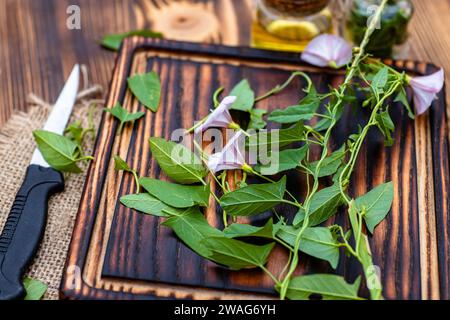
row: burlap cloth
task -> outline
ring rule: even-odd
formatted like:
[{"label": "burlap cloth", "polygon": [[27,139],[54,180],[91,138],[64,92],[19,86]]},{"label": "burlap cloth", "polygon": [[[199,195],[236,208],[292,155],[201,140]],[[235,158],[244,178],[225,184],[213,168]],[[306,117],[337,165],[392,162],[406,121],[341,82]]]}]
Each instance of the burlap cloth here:
[{"label": "burlap cloth", "polygon": [[[44,237],[39,250],[32,265],[29,269],[27,276],[42,281],[48,285],[48,290],[45,295],[44,299],[58,299],[58,291],[69,244],[86,174],[86,165],[83,165],[83,174],[77,174],[65,175],[65,191],[52,197],[49,203],[48,218]],[[8,122],[0,128],[0,225],[2,229],[16,194],[23,180],[26,169],[36,146],[32,134],[33,130],[42,128],[51,107],[46,103],[34,95],[29,95],[30,108],[27,113],[20,112],[12,115]],[[96,85],[89,88],[86,69],[82,68],[84,88],[78,95],[77,102],[73,112],[71,121],[80,119],[83,123],[83,127],[87,127],[87,115],[89,107],[93,104],[97,105],[94,115],[94,122],[97,129],[104,101],[95,98],[101,93],[101,87]],[[85,140],[85,146],[86,154],[91,154],[94,141],[89,135]]]}]

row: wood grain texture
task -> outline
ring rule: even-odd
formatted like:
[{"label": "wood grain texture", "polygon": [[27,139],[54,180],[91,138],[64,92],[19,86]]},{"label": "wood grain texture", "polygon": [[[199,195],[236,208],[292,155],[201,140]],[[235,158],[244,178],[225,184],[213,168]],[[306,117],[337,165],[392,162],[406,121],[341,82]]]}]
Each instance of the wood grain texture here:
[{"label": "wood grain texture", "polygon": [[[251,20],[253,8],[253,0],[90,0],[0,0],[0,124],[4,123],[14,110],[26,110],[25,97],[29,92],[33,92],[49,101],[54,101],[62,87],[63,82],[76,62],[83,63],[88,66],[92,81],[108,87],[116,55],[101,48],[98,43],[104,34],[124,32],[133,29],[150,28],[163,24],[164,15],[156,14],[170,6],[175,6],[181,2],[200,4],[203,10],[213,14],[219,26],[206,37],[193,39],[199,42],[249,46],[251,37]],[[413,0],[416,9],[410,30],[411,49],[407,59],[431,62],[445,68],[447,82],[450,78],[450,37],[447,20],[450,16],[450,0]],[[69,5],[78,5],[81,10],[81,30],[69,30],[66,26],[67,15],[66,10]],[[166,30],[159,31],[167,32],[173,40],[184,40],[185,33],[170,33]],[[450,101],[450,93],[447,93],[447,101]],[[190,20],[186,19],[183,23],[188,24]],[[179,27],[186,26],[178,22]],[[189,34],[191,38],[197,36]]]},{"label": "wood grain texture", "polygon": [[[169,137],[174,129],[191,126],[192,122],[207,114],[211,104],[211,94],[221,84],[228,90],[243,77],[248,78],[257,95],[262,94],[288,77],[291,71],[301,69],[310,74],[319,91],[324,91],[329,84],[336,85],[343,79],[340,72],[324,72],[298,63],[298,54],[277,53],[241,48],[205,46],[156,40],[140,40],[136,38],[127,41],[118,61],[111,86],[107,104],[110,108],[118,101],[132,112],[142,108],[126,89],[126,78],[133,73],[154,70],[161,75],[163,93],[160,111],[154,114],[147,111],[145,118],[116,138],[116,122],[108,116],[103,119],[95,155],[97,160],[91,165],[70,250],[62,291],[65,298],[145,298],[168,297],[201,299],[206,298],[262,298],[275,297],[271,281],[263,274],[256,271],[230,272],[200,258],[178,240],[169,229],[159,225],[159,218],[140,214],[119,204],[117,200],[121,195],[136,191],[132,177],[115,171],[111,155],[118,154],[127,159],[140,175],[166,179],[149,152],[148,137],[155,136]],[[448,208],[438,201],[434,190],[446,191],[448,182],[442,174],[438,178],[434,172],[448,171],[447,136],[444,99],[435,102],[431,114],[416,122],[411,121],[399,105],[393,104],[392,118],[397,125],[394,147],[384,148],[383,137],[375,130],[371,131],[364,147],[349,192],[356,197],[384,181],[393,180],[395,196],[391,213],[377,228],[370,240],[375,264],[381,268],[385,297],[391,299],[436,299],[447,294],[447,285],[439,280],[447,277],[446,256],[438,256],[438,250],[448,247],[442,241],[447,235],[447,230],[436,229],[436,220],[446,219]],[[349,133],[357,130],[358,123],[365,120],[367,115],[360,110],[357,114],[347,111],[336,129],[332,142],[333,149],[339,147]],[[258,107],[269,110],[297,102],[304,83],[298,79],[282,94],[259,103]],[[302,255],[298,273],[331,272],[329,266],[324,262]],[[342,254],[338,272],[352,282],[361,272],[359,265]],[[275,274],[280,273],[287,256],[279,247],[271,256],[267,267]],[[424,64],[396,62],[396,67],[420,74],[433,71],[435,67]],[[301,196],[304,183],[297,174],[288,176],[288,187],[296,196]],[[221,223],[215,208],[211,206],[205,213],[209,222],[219,228]],[[72,287],[75,265],[81,270],[82,277],[78,287]],[[278,210],[288,216],[295,214],[289,207],[281,206]],[[335,219],[341,224],[348,223],[342,211]],[[431,119],[441,119],[431,126]]]},{"label": "wood grain texture", "polygon": [[[176,6],[182,1],[169,0],[0,0],[0,124],[4,123],[14,110],[26,110],[25,96],[31,91],[49,101],[54,101],[62,88],[63,82],[76,62],[87,64],[92,81],[108,88],[116,57],[115,53],[102,49],[97,42],[105,34],[158,26],[165,29],[162,19],[168,15],[158,14],[168,7]],[[402,168],[402,161],[417,163],[427,156],[433,155],[433,161],[419,164],[424,168],[423,173],[434,177],[421,176],[419,184],[414,183],[414,172],[410,172],[411,181],[407,175],[397,178],[398,186],[415,193],[425,184],[434,183],[434,205],[436,212],[436,234],[428,233],[427,229],[419,229],[418,221],[432,222],[421,199],[404,199],[402,203],[420,211],[421,215],[402,213],[407,221],[415,222],[416,229],[410,229],[401,222],[393,225],[387,222],[383,232],[399,231],[401,238],[392,238],[392,245],[397,245],[413,240],[405,240],[420,236],[425,239],[420,243],[422,247],[430,246],[432,253],[437,249],[439,275],[432,275],[433,283],[439,282],[440,298],[450,299],[450,245],[450,218],[448,214],[448,186],[449,172],[447,163],[448,147],[442,135],[447,134],[444,114],[435,110],[429,116],[429,132],[422,135],[425,145],[431,140],[431,149],[418,154],[413,150],[406,154],[382,154],[386,162],[393,155],[398,159],[391,169],[394,173],[403,168],[403,173],[408,174],[407,166]],[[410,30],[411,34],[409,60],[428,61],[445,68],[447,83],[450,78],[450,37],[447,20],[450,16],[450,0],[435,0],[431,1],[413,0],[416,9]],[[168,33],[174,29],[159,30],[177,40],[182,40],[187,36],[198,42],[245,46],[249,45],[253,0],[192,0],[196,7],[213,14],[219,25],[202,34]],[[418,281],[417,261],[424,261],[414,254],[412,246],[402,257],[388,251],[389,245],[378,249],[386,255],[382,260],[402,264],[411,259],[409,274],[403,273],[403,280]],[[68,30],[66,26],[66,8],[73,3],[81,7],[82,30]],[[424,297],[436,297],[436,285],[423,283],[419,290]],[[373,173],[373,184],[383,181],[385,173],[375,171]],[[411,127],[406,136],[408,145],[420,143],[410,138],[416,132]],[[394,284],[389,291],[392,296],[400,296]],[[182,29],[190,20],[181,19],[177,24]],[[435,272],[436,259],[428,265],[430,272]],[[446,90],[447,104],[450,107],[450,92]],[[408,287],[401,296],[407,297]],[[437,237],[437,244],[429,243]],[[439,106],[444,106],[444,101],[438,101]],[[450,110],[447,106],[447,117],[450,115]],[[109,296],[107,290],[102,297]],[[85,231],[90,232],[91,225]],[[358,192],[365,192],[362,187]]]}]

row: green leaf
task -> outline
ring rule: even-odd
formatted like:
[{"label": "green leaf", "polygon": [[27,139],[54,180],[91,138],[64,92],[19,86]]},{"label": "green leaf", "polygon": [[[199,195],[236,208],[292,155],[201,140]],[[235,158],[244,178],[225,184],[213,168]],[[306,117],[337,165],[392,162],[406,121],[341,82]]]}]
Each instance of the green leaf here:
[{"label": "green leaf", "polygon": [[269,115],[268,120],[273,122],[282,123],[293,123],[302,120],[311,120],[314,114],[319,106],[319,103],[314,102],[304,105],[299,105],[287,107],[286,109],[276,109]]},{"label": "green leaf", "polygon": [[[342,147],[332,153],[323,160],[320,168],[318,177],[323,177],[328,176],[334,174],[342,163],[345,155],[345,145],[342,146]],[[314,172],[315,172],[317,165],[319,161],[315,161],[310,164],[310,169]]]},{"label": "green leaf", "polygon": [[356,205],[359,211],[363,211],[363,208],[365,213],[363,216],[369,231],[373,234],[374,229],[386,216],[390,211],[394,195],[393,190],[393,182],[387,182],[379,185],[364,195],[359,197],[355,200]]},{"label": "green leaf", "polygon": [[192,152],[182,145],[171,141],[167,141],[161,138],[153,137],[150,140],[150,147],[153,155],[162,169],[170,178],[179,183],[186,184],[190,184],[201,181],[202,179],[208,172],[203,166],[200,159]]},{"label": "green leaf", "polygon": [[149,109],[156,113],[159,105],[161,92],[161,86],[159,77],[156,72],[153,71],[145,74],[137,74],[129,78],[128,79],[128,86],[134,95],[139,101]]},{"label": "green leaf", "polygon": [[124,124],[128,122],[133,122],[138,119],[144,116],[145,113],[143,112],[129,113],[127,109],[123,108],[120,103],[117,102],[115,106],[112,108],[105,108],[104,110],[112,115],[119,120],[120,124],[117,134],[120,134]]},{"label": "green leaf", "polygon": [[189,186],[177,184],[151,178],[140,178],[139,183],[145,190],[158,199],[171,206],[177,208],[184,208],[197,205],[204,206],[208,206],[209,202],[210,189],[210,185],[200,186]]},{"label": "green leaf", "polygon": [[134,170],[130,168],[128,164],[122,159],[117,155],[115,155],[114,158],[115,166],[115,170],[118,171],[134,172]]},{"label": "green leaf", "polygon": [[106,48],[112,50],[116,51],[119,49],[122,42],[126,37],[135,36],[139,36],[151,38],[163,38],[163,37],[162,33],[152,31],[148,30],[134,30],[136,31],[131,31],[126,33],[116,34],[110,34],[103,37],[101,41],[101,45]]},{"label": "green leaf", "polygon": [[236,96],[236,100],[233,104],[230,109],[238,110],[243,111],[249,111],[253,108],[255,96],[253,90],[251,89],[247,79],[242,79],[231,91],[229,96]]},{"label": "green leaf", "polygon": [[41,300],[48,288],[48,286],[44,283],[38,280],[32,279],[27,277],[23,279],[23,283],[26,293],[24,300]]},{"label": "green leaf", "polygon": [[115,166],[115,170],[118,171],[123,171],[128,172],[132,174],[136,184],[137,188],[137,193],[141,192],[140,191],[140,187],[139,178],[137,174],[137,171],[129,167],[129,165],[122,159],[117,155],[115,155],[114,158]]},{"label": "green leaf", "polygon": [[271,217],[264,226],[260,227],[256,227],[248,224],[242,224],[234,223],[230,225],[223,230],[224,235],[229,238],[248,237],[256,237],[273,239],[275,231],[279,229],[274,227],[273,222]]},{"label": "green leaf", "polygon": [[[334,185],[322,189],[313,195],[310,205],[309,216],[309,226],[314,226],[319,224],[325,221],[329,218],[336,213],[337,209],[342,203],[342,196],[338,185]],[[298,226],[304,219],[305,213],[303,209],[300,209],[294,219],[293,225]]]},{"label": "green leaf", "polygon": [[156,198],[149,194],[145,193],[138,194],[132,194],[123,196],[120,198],[120,202],[127,207],[144,213],[149,214],[160,217],[169,217],[173,215],[179,215],[186,211],[185,209],[180,209],[174,208],[168,205]]},{"label": "green leaf", "polygon": [[284,129],[277,129],[269,131],[264,130],[254,134],[250,138],[248,144],[249,148],[259,148],[256,150],[261,150],[261,148],[268,148],[272,145],[278,144],[279,149],[280,148],[295,142],[303,141],[304,137],[304,127],[302,122],[297,122],[294,126]]},{"label": "green leaf", "polygon": [[76,162],[82,160],[77,158],[79,154],[78,149],[78,145],[66,137],[49,131],[39,130],[34,130],[33,135],[38,147],[44,158],[51,167],[59,171],[78,173],[82,172],[80,168],[77,166]]},{"label": "green leaf", "polygon": [[365,274],[366,282],[368,285],[369,291],[371,295],[372,300],[379,300],[382,296],[382,286],[378,275],[376,271],[376,268],[373,264],[372,257],[370,252],[368,248],[368,239],[366,235],[362,232],[362,228],[359,223],[360,219],[361,212],[359,212],[356,202],[353,200],[349,203],[348,214],[350,222],[352,229],[353,236],[355,240],[355,246],[357,249],[357,254],[363,270]]},{"label": "green leaf", "polygon": [[[308,227],[304,232],[300,240],[299,250],[311,256],[328,261],[334,270],[336,269],[339,259],[339,243],[329,228],[323,227]],[[291,226],[281,226],[280,230],[277,232],[277,236],[294,248],[296,238],[300,229],[295,228]]]},{"label": "green leaf", "polygon": [[392,133],[395,129],[394,123],[393,123],[388,111],[389,110],[386,110],[376,115],[377,126],[386,138],[385,143],[386,146],[392,146],[394,142],[392,138]]},{"label": "green leaf", "polygon": [[[331,123],[331,119],[327,118],[325,118],[321,120],[314,126],[314,130],[319,131],[317,132],[323,131],[328,129]],[[339,121],[343,113],[343,105],[340,105],[337,110],[335,118],[336,118],[336,121]],[[332,117],[332,115],[328,112],[324,114],[329,115],[327,116]]]},{"label": "green leaf", "polygon": [[267,123],[263,120],[263,116],[267,113],[267,111],[262,109],[253,109],[249,110],[250,120],[248,125],[248,129],[252,129],[259,130],[265,128]]},{"label": "green leaf", "polygon": [[287,297],[292,300],[304,300],[309,299],[312,294],[316,295],[320,295],[323,300],[365,300],[358,296],[358,292],[360,284],[360,277],[357,278],[353,284],[347,283],[343,277],[337,275],[327,274],[315,274],[313,275],[305,275],[296,277],[292,279],[289,285],[287,293]]},{"label": "green leaf", "polygon": [[307,109],[303,106],[297,105],[293,105],[295,106],[290,106],[284,109],[276,109],[268,116],[268,120],[273,122],[285,124],[286,123],[294,123],[301,120],[309,120],[315,115],[311,111]]},{"label": "green leaf", "polygon": [[308,149],[307,144],[302,147],[297,149],[288,149],[277,152],[271,152],[270,157],[269,157],[263,161],[260,157],[260,162],[264,162],[264,164],[259,164],[254,167],[255,171],[262,172],[266,175],[270,175],[278,173],[284,171],[296,168],[305,157]]},{"label": "green leaf", "polygon": [[336,171],[333,175],[332,178],[332,182],[335,183],[339,183],[340,178],[342,173],[345,168],[346,165],[344,161],[342,164],[342,165],[339,166]]},{"label": "green leaf", "polygon": [[280,203],[283,199],[286,187],[286,178],[285,176],[276,183],[256,184],[250,185],[225,194],[221,197],[220,202],[221,207],[229,214],[233,216],[248,216],[264,212]]},{"label": "green leaf", "polygon": [[210,226],[202,214],[197,209],[178,216],[174,216],[169,218],[164,222],[162,224],[172,229],[175,233],[185,244],[202,257],[209,258],[212,256],[212,252],[206,242],[207,239],[211,239],[213,237],[222,237],[223,235],[221,231]]},{"label": "green leaf", "polygon": [[410,104],[405,90],[403,86],[401,86],[397,95],[394,100],[394,102],[400,102],[406,109],[410,118],[414,120],[415,116],[413,112]]},{"label": "green leaf", "polygon": [[272,243],[261,246],[249,244],[238,240],[221,237],[213,237],[203,240],[205,244],[211,252],[209,258],[218,263],[226,266],[234,270],[239,270],[244,268],[263,267],[266,263],[269,255],[276,243]]},{"label": "green leaf", "polygon": [[312,87],[309,93],[296,105],[288,107],[284,109],[276,109],[269,115],[268,120],[279,123],[294,123],[301,120],[310,120],[320,105],[320,100],[314,87]]},{"label": "green leaf", "polygon": [[372,80],[371,85],[373,89],[374,87],[374,91],[379,91],[377,90],[382,89],[386,86],[388,79],[388,68],[385,66],[379,70],[375,75]]},{"label": "green leaf", "polygon": [[71,140],[78,145],[81,150],[82,147],[83,139],[83,135],[84,129],[83,129],[81,121],[77,120],[70,124],[65,130],[65,135]]}]

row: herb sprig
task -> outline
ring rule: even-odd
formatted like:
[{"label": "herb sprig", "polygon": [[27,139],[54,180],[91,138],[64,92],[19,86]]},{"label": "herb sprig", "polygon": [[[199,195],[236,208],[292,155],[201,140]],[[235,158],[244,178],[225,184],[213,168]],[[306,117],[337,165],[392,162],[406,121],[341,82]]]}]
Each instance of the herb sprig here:
[{"label": "herb sprig", "polygon": [[[353,60],[348,68],[342,84],[326,93],[318,93],[308,75],[300,71],[293,72],[286,82],[277,86],[260,96],[256,96],[247,80],[240,81],[229,93],[230,109],[248,114],[250,121],[247,127],[235,123],[219,97],[225,89],[221,87],[215,91],[212,98],[215,111],[186,131],[186,134],[206,130],[211,126],[227,128],[237,131],[220,152],[209,154],[202,144],[194,141],[194,152],[182,144],[155,137],[150,138],[151,151],[162,170],[175,184],[142,177],[139,182],[148,193],[122,196],[121,202],[128,207],[166,219],[162,224],[172,229],[184,243],[201,256],[230,269],[260,268],[272,279],[281,299],[307,299],[312,295],[318,295],[325,299],[344,299],[361,300],[359,293],[361,277],[349,284],[341,275],[319,274],[294,276],[300,261],[300,252],[325,261],[334,269],[338,267],[341,249],[361,264],[371,299],[382,299],[382,284],[372,259],[367,236],[363,231],[365,227],[372,233],[376,227],[389,213],[394,195],[392,182],[382,183],[365,194],[355,198],[347,192],[362,146],[370,130],[378,129],[385,138],[385,145],[392,145],[394,124],[389,114],[389,102],[401,102],[412,118],[413,116],[403,88],[409,84],[408,76],[367,55],[365,48],[387,1],[383,0],[366,31],[363,41],[353,52]],[[266,131],[265,111],[255,108],[255,104],[284,90],[297,76],[306,80],[305,97],[295,105],[275,110],[267,116],[267,120],[282,125],[281,129]],[[368,121],[348,137],[343,145],[331,152],[330,141],[345,107],[357,105],[356,92],[365,97],[362,106],[369,114]],[[306,176],[306,195],[301,202],[287,188],[287,172],[294,170]],[[288,262],[279,274],[273,274],[266,266],[270,253],[277,244],[289,252]],[[213,202],[223,210],[223,228],[217,229],[211,226],[200,211]],[[257,216],[268,211],[273,213],[263,226],[255,226],[236,222],[237,217]],[[338,225],[325,226],[321,225],[335,215],[341,207],[345,209],[351,228]],[[288,219],[279,213],[276,207],[281,204],[291,206],[298,211],[293,219]],[[242,153],[253,149],[267,151],[256,153],[257,164],[250,162]],[[250,185],[246,178],[250,175],[264,182]],[[215,181],[215,189],[207,183],[209,175]],[[318,158],[313,156],[313,150],[320,150]],[[252,242],[256,238],[260,238],[257,245]],[[242,136],[244,144],[238,143]],[[282,178],[273,178],[280,173]]]}]

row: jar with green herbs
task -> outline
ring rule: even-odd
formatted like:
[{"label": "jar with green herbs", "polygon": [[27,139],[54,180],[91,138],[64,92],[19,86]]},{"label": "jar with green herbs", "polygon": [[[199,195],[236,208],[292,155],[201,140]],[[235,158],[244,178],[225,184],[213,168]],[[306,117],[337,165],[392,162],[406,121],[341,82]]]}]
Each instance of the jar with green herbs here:
[{"label": "jar with green herbs", "polygon": [[[407,27],[413,13],[413,6],[410,0],[389,0],[387,5],[382,14],[380,26],[374,32],[366,48],[368,52],[378,57],[385,58],[392,57],[395,51],[398,51],[406,42],[408,38],[408,32]],[[362,40],[368,24],[377,7],[379,0],[353,0],[346,24],[346,37],[354,43],[359,44]]]}]

